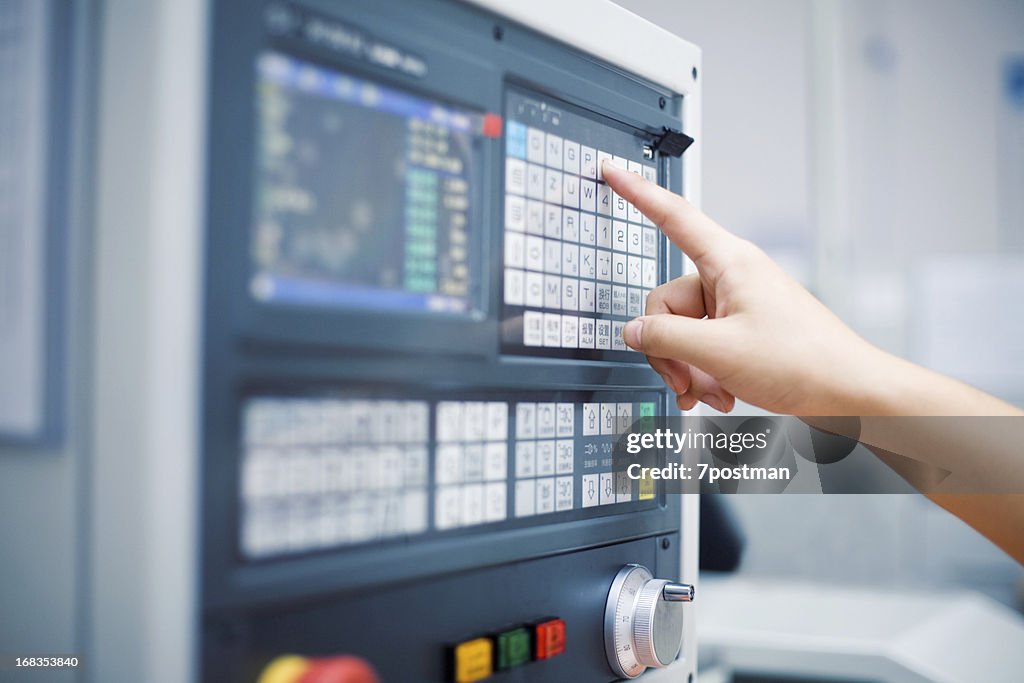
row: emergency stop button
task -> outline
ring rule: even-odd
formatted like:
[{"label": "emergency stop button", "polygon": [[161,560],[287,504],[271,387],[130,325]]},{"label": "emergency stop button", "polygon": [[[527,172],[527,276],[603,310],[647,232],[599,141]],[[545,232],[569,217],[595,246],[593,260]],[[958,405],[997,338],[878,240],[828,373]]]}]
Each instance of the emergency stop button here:
[{"label": "emergency stop button", "polygon": [[474,683],[493,675],[493,644],[490,638],[482,637],[460,643],[455,647],[453,652],[454,664],[455,683]]},{"label": "emergency stop button", "polygon": [[535,626],[535,660],[542,660],[549,659],[565,652],[566,627],[565,622],[559,618],[552,618],[538,622]]}]

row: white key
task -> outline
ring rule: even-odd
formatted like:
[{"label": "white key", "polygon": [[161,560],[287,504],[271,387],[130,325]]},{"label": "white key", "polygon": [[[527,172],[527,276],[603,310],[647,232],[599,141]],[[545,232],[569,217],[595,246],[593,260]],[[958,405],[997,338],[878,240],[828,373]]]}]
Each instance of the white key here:
[{"label": "white key", "polygon": [[562,167],[565,172],[578,176],[580,173],[580,144],[566,139],[563,144],[563,160]]},{"label": "white key", "polygon": [[429,405],[423,401],[411,401],[405,403],[404,413],[407,441],[414,442],[426,442],[428,438],[429,428]]},{"label": "white key", "polygon": [[610,219],[602,217],[598,217],[596,222],[597,226],[597,246],[602,248],[611,249],[612,241],[612,222]]},{"label": "white key", "polygon": [[562,243],[562,273],[569,276],[578,277],[580,270],[579,257],[580,259],[580,249],[577,244]]},{"label": "white key", "polygon": [[562,235],[562,207],[552,204],[544,204],[544,233],[546,237],[554,239],[560,239]]},{"label": "white key", "polygon": [[613,237],[612,244],[612,248],[616,251],[623,252],[623,253],[627,252],[628,240],[628,224],[620,221],[614,221],[612,233]]},{"label": "white key", "polygon": [[555,507],[556,511],[572,510],[573,506],[573,493],[574,481],[572,476],[556,477],[555,487],[556,491],[555,498]]},{"label": "white key", "polygon": [[596,199],[596,212],[601,215],[608,216],[613,216],[613,193],[610,187],[606,184],[600,184],[597,186]]},{"label": "white key", "polygon": [[544,239],[544,272],[551,274],[561,274],[562,257],[561,253],[562,243],[555,239]]},{"label": "white key", "polygon": [[488,402],[486,409],[486,439],[490,441],[505,441],[508,437],[507,431],[508,427],[508,412],[507,405],[503,402]]},{"label": "white key", "polygon": [[613,203],[613,215],[615,219],[626,220],[628,216],[628,203],[622,196],[613,193],[612,201]]},{"label": "white key", "polygon": [[533,479],[522,481],[517,481],[515,485],[515,499],[514,503],[515,515],[517,518],[529,516],[535,514],[535,484]]},{"label": "white key", "polygon": [[653,228],[643,228],[643,240],[642,253],[645,257],[656,258],[658,249],[658,240],[657,231]]},{"label": "white key", "polygon": [[614,473],[600,473],[599,478],[599,504],[602,505],[614,504],[616,499],[615,496]]},{"label": "white key", "polygon": [[506,484],[503,482],[499,483],[490,483],[485,485],[484,490],[484,519],[487,523],[501,521],[507,518]]},{"label": "white key", "polygon": [[544,307],[550,309],[561,309],[562,297],[561,276],[546,274],[544,277]]},{"label": "white key", "polygon": [[657,184],[656,169],[654,166],[648,165],[643,165],[641,174],[644,178],[650,182]]},{"label": "white key", "polygon": [[640,211],[634,204],[627,202],[627,219],[632,222],[641,223],[644,216]]},{"label": "white key", "polygon": [[597,180],[604,181],[603,171],[602,168],[605,161],[612,161],[612,155],[604,151],[598,150],[597,157]]},{"label": "white key", "polygon": [[486,408],[483,402],[472,401],[464,403],[463,409],[464,413],[464,438],[468,441],[482,441],[485,436],[485,425]]},{"label": "white key", "polygon": [[507,268],[504,274],[504,300],[506,304],[513,305],[524,305],[524,289],[525,285],[524,274],[522,270]]},{"label": "white key", "polygon": [[579,281],[574,278],[569,278],[563,277],[561,287],[561,309],[575,312],[579,310]]},{"label": "white key", "polygon": [[562,228],[561,232],[563,240],[569,242],[579,242],[580,218],[580,212],[569,209],[564,209],[562,213]]},{"label": "white key", "polygon": [[611,282],[612,278],[612,253],[607,251],[597,250],[596,255],[596,279],[600,281]]},{"label": "white key", "polygon": [[586,312],[592,313],[596,311],[596,283],[582,280],[579,285],[579,311]]},{"label": "white key", "polygon": [[544,304],[544,275],[540,273],[527,272],[525,278],[525,306],[541,308]]},{"label": "white key", "polygon": [[516,443],[515,452],[515,468],[516,478],[527,478],[536,476],[536,442],[532,441],[522,441]]},{"label": "white key", "polygon": [[403,485],[406,487],[421,487],[427,485],[428,469],[428,452],[426,448],[421,446],[405,448],[402,467],[403,475]]},{"label": "white key", "polygon": [[627,315],[630,317],[636,317],[643,314],[642,303],[642,290],[637,288],[629,288],[627,295]]},{"label": "white key", "polygon": [[561,346],[564,348],[578,348],[578,317],[571,315],[562,315],[562,341]]},{"label": "white key", "polygon": [[484,476],[484,449],[482,443],[474,443],[465,445],[464,450],[464,482],[479,482],[483,480]]},{"label": "white key", "polygon": [[537,455],[536,468],[536,476],[553,476],[555,472],[556,449],[554,440],[544,440],[536,442],[536,451]]},{"label": "white key", "polygon": [[525,200],[520,196],[506,195],[505,212],[505,229],[521,232],[525,229]]},{"label": "white key", "polygon": [[581,278],[596,279],[596,250],[590,247],[579,247],[579,270]]},{"label": "white key", "polygon": [[595,323],[594,318],[580,317],[579,348],[585,348],[590,349],[594,348],[595,340]]},{"label": "white key", "polygon": [[559,136],[548,133],[546,135],[546,145],[545,162],[547,166],[561,170],[563,167],[563,139]]},{"label": "white key", "polygon": [[632,497],[632,481],[626,472],[615,472],[616,484],[616,503],[626,503],[631,501]]},{"label": "white key", "polygon": [[532,235],[527,235],[525,242],[525,267],[529,270],[540,271],[544,271],[544,242],[543,238]]},{"label": "white key", "polygon": [[581,180],[579,189],[580,209],[595,213],[597,209],[597,183],[587,180]]},{"label": "white key", "polygon": [[629,350],[624,341],[623,334],[624,322],[618,321],[612,321],[612,350],[625,351]]},{"label": "white key", "polygon": [[526,187],[526,196],[532,199],[539,200],[544,199],[544,188],[545,170],[542,166],[535,164],[527,164]]},{"label": "white key", "polygon": [[463,446],[456,444],[438,444],[436,451],[435,483],[439,485],[461,483],[464,478],[464,455]]},{"label": "white key", "polygon": [[572,175],[567,173],[563,175],[562,204],[568,207],[579,209],[580,205],[580,180],[578,176]]},{"label": "white key", "polygon": [[611,160],[614,165],[624,170],[627,170],[628,163],[625,158],[617,155],[613,155]]},{"label": "white key", "polygon": [[642,265],[642,284],[645,288],[652,289],[657,285],[657,274],[656,261],[653,259],[644,258]]},{"label": "white key", "polygon": [[580,243],[588,245],[596,245],[596,223],[597,219],[594,215],[582,212],[580,220]]},{"label": "white key", "polygon": [[537,514],[544,514],[554,512],[554,477],[536,479],[536,508]]},{"label": "white key", "polygon": [[525,264],[525,237],[522,233],[506,231],[504,238],[504,247],[505,265],[516,268],[523,268]]},{"label": "white key", "polygon": [[529,403],[521,402],[516,404],[516,413],[515,417],[516,435],[516,439],[532,439],[536,438],[536,403]]},{"label": "white key", "polygon": [[461,526],[470,526],[482,523],[484,518],[483,488],[483,484],[471,484],[463,487],[462,492],[462,501]]},{"label": "white key", "polygon": [[442,401],[437,404],[436,413],[436,439],[441,442],[452,442],[462,440],[463,408],[461,402],[451,401]]},{"label": "white key", "polygon": [[462,511],[461,486],[445,486],[438,489],[435,494],[435,524],[439,531],[459,527]]},{"label": "white key", "polygon": [[627,314],[627,290],[626,286],[612,285],[612,315],[625,317]]},{"label": "white key", "polygon": [[562,199],[562,172],[550,168],[545,171],[544,200],[549,203],[560,204]]},{"label": "white key", "polygon": [[591,179],[597,179],[597,151],[593,148],[585,146],[581,146],[580,151],[580,171],[582,176]]},{"label": "white key", "polygon": [[570,439],[565,439],[556,441],[556,472],[559,474],[572,474],[574,467],[574,442]]},{"label": "white key", "polygon": [[543,345],[543,317],[542,313],[535,311],[525,311],[523,316],[524,334],[523,345],[529,347],[539,347]]},{"label": "white key", "polygon": [[614,435],[616,424],[616,413],[617,407],[615,403],[601,403],[600,406],[600,431],[601,435]]},{"label": "white key", "polygon": [[585,403],[583,407],[583,423],[582,432],[583,436],[594,436],[600,434],[600,404],[596,403]]},{"label": "white key", "polygon": [[638,256],[633,256],[631,255],[627,257],[627,283],[631,285],[638,286],[642,285],[642,258]]},{"label": "white key", "polygon": [[561,347],[561,334],[562,330],[561,317],[559,314],[549,313],[544,313],[544,347],[558,348]]},{"label": "white key", "polygon": [[423,533],[427,528],[427,513],[428,499],[425,491],[419,490],[417,491],[406,491],[402,496],[402,532],[406,534],[416,534]]},{"label": "white key", "polygon": [[505,186],[506,192],[518,195],[524,195],[526,192],[526,164],[523,160],[509,157],[506,158],[505,181]]},{"label": "white key", "polygon": [[545,135],[543,131],[530,127],[527,131],[527,159],[531,162],[541,164],[545,163]]},{"label": "white key", "polygon": [[582,508],[598,506],[600,498],[600,474],[584,474],[582,477]]},{"label": "white key", "polygon": [[561,438],[570,437],[574,435],[574,424],[575,408],[573,403],[565,402],[557,403],[556,410],[556,435]]},{"label": "white key", "polygon": [[627,246],[627,251],[631,254],[639,255],[642,254],[643,249],[641,233],[642,235],[642,230],[641,226],[633,224],[628,225]]},{"label": "white key", "polygon": [[597,329],[595,349],[609,350],[611,347],[611,321],[607,320],[599,319],[596,322],[596,331]]},{"label": "white key", "polygon": [[634,173],[638,175],[642,175],[642,163],[632,160],[626,160],[626,168],[629,172]]},{"label": "white key", "polygon": [[544,229],[544,206],[543,202],[531,199],[526,201],[526,219],[525,226],[526,232],[535,235],[543,235]]},{"label": "white key", "polygon": [[619,283],[625,284],[627,281],[627,255],[624,253],[614,252],[612,255],[612,282]]},{"label": "white key", "polygon": [[598,282],[596,287],[597,299],[597,313],[601,315],[610,315],[612,311],[612,285],[602,283]]},{"label": "white key", "polygon": [[556,431],[556,408],[554,403],[545,402],[537,404],[537,430],[536,435],[538,439],[545,439],[554,438]]},{"label": "white key", "polygon": [[483,478],[489,481],[504,481],[508,474],[508,445],[503,441],[494,441],[483,446]]}]

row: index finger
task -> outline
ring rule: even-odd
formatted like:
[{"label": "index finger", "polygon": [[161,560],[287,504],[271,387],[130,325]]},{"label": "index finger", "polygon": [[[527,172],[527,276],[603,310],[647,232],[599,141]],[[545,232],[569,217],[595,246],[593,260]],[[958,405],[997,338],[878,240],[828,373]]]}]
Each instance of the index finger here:
[{"label": "index finger", "polygon": [[612,189],[632,204],[657,225],[670,239],[677,246],[699,266],[704,265],[715,254],[728,247],[730,234],[683,198],[645,179],[638,174],[630,172],[606,160],[602,168],[605,180]]}]

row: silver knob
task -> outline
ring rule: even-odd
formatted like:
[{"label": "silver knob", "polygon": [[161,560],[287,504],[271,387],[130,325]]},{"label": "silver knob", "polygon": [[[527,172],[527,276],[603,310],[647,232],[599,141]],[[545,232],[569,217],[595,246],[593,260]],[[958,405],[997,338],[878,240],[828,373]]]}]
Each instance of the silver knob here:
[{"label": "silver knob", "polygon": [[693,585],[687,584],[682,584],[669,582],[664,587],[662,591],[663,598],[667,601],[674,602],[693,602],[695,595],[695,589]]}]

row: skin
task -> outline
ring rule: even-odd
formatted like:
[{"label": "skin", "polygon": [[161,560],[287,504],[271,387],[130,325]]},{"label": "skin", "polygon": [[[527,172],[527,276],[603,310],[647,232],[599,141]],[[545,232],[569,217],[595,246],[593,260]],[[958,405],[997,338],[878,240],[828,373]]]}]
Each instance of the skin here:
[{"label": "skin", "polygon": [[[602,168],[607,184],[656,224],[694,263],[698,271],[660,286],[649,295],[646,314],[626,324],[623,334],[626,344],[645,353],[651,365],[674,393],[680,410],[691,410],[699,401],[723,413],[733,410],[736,398],[774,413],[806,416],[1024,416],[1024,412],[977,389],[884,352],[863,340],[752,243],[731,234],[681,197],[607,161]],[[929,497],[983,533],[1018,560],[1024,563],[1024,495],[1018,493],[965,495],[934,492]],[[1000,472],[1024,471],[1017,449],[1008,444],[999,452],[986,452],[994,485],[999,483]],[[965,460],[975,481],[985,474],[985,460],[978,454]],[[928,467],[931,452],[907,453],[904,445],[901,453]],[[873,448],[888,462],[884,431],[880,430]]]}]

